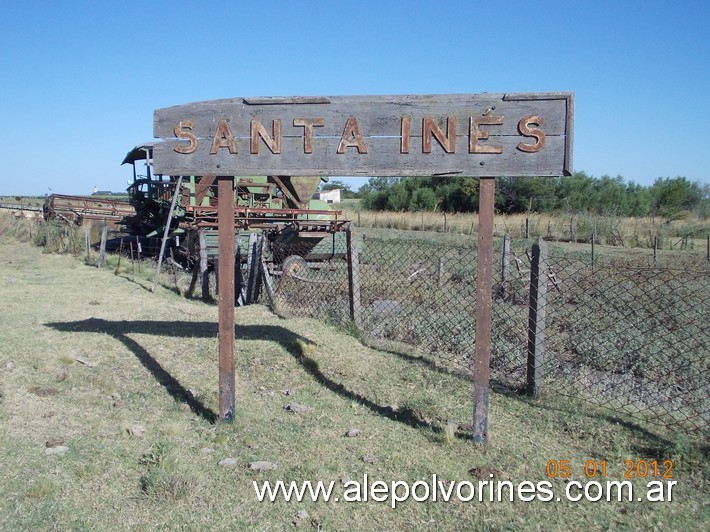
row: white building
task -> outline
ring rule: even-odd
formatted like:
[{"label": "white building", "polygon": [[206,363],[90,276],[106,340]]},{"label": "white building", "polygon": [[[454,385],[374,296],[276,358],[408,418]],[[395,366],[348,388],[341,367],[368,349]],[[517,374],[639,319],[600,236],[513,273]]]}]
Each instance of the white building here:
[{"label": "white building", "polygon": [[341,203],[341,189],[333,189],[319,192],[315,194],[316,198],[327,202],[328,203]]}]

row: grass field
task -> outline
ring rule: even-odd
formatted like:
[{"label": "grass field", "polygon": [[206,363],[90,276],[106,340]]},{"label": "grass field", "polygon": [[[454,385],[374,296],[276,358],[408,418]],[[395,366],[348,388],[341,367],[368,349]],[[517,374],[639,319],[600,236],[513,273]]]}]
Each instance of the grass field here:
[{"label": "grass field", "polygon": [[[659,217],[633,218],[595,215],[586,213],[568,215],[560,214],[531,213],[523,214],[495,215],[495,235],[501,237],[509,232],[513,238],[524,238],[527,219],[529,238],[541,236],[549,240],[558,240],[590,243],[594,233],[597,244],[630,248],[653,248],[655,236],[660,250],[680,249],[705,253],[707,248],[707,238],[710,233],[710,220],[690,215],[683,219],[669,221]],[[460,235],[473,235],[479,230],[477,213],[406,212],[372,211],[360,211],[355,200],[347,200],[340,207],[347,219],[352,220],[360,227],[368,229],[382,229],[404,231],[430,231]]]},{"label": "grass field", "polygon": [[[357,339],[313,319],[279,319],[262,305],[236,309],[236,417],[232,424],[217,422],[217,307],[186,299],[163,287],[152,295],[148,279],[112,262],[105,270],[85,265],[80,257],[46,253],[26,242],[25,228],[13,229],[6,219],[0,234],[0,280],[4,320],[0,321],[0,530],[171,528],[225,530],[319,529],[408,530],[416,529],[463,530],[673,529],[707,528],[710,521],[707,487],[709,467],[707,452],[688,446],[682,438],[667,442],[603,411],[594,411],[572,401],[536,400],[493,389],[490,399],[491,444],[486,448],[470,443],[470,427],[432,423],[444,414],[471,410],[471,382],[428,365],[421,359],[365,348]],[[584,481],[583,464],[591,459],[608,463],[607,480],[623,480],[625,460],[674,460],[672,502],[590,502],[540,501],[402,502],[393,510],[388,502],[258,502],[251,482],[320,480],[341,482],[351,480],[414,481],[436,477],[448,481],[511,480],[545,481],[548,460],[570,460],[571,479]],[[258,472],[248,466],[257,461],[271,461],[277,468]],[[294,413],[285,409],[290,402],[307,406],[305,413]],[[550,480],[556,495],[563,495],[565,480]],[[643,495],[647,479],[634,479],[635,494]],[[67,448],[63,454],[47,455],[60,445]],[[360,429],[357,437],[345,436],[353,428]],[[232,466],[219,465],[226,458],[233,458]]]}]

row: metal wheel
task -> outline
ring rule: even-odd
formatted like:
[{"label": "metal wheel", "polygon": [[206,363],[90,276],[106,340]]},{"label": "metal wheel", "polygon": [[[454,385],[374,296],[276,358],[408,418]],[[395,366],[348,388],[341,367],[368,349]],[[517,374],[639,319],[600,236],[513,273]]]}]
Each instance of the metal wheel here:
[{"label": "metal wheel", "polygon": [[289,275],[298,275],[302,273],[308,269],[308,265],[306,261],[303,257],[296,255],[291,255],[284,260],[282,264],[282,271],[284,276]]}]

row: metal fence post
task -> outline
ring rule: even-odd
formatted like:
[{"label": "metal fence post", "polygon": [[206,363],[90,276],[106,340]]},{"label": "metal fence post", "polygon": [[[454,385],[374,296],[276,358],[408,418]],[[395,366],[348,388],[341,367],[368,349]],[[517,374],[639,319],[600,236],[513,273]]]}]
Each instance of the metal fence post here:
[{"label": "metal fence post", "polygon": [[508,295],[510,272],[510,253],[511,237],[510,233],[506,233],[503,240],[503,248],[501,268],[501,296],[504,300]]},{"label": "metal fence post", "polygon": [[445,258],[440,256],[438,260],[437,283],[437,287],[440,288],[444,285],[445,267]]},{"label": "metal fence post", "polygon": [[527,376],[527,394],[534,396],[539,395],[543,388],[544,374],[544,340],[547,294],[548,266],[547,258],[548,254],[547,245],[542,238],[538,238],[532,248],[530,286],[528,337]]},{"label": "metal fence post", "polygon": [[361,296],[360,271],[359,262],[359,251],[352,225],[349,225],[346,232],[347,250],[348,275],[349,293],[349,303],[350,317],[358,330],[362,329]]}]

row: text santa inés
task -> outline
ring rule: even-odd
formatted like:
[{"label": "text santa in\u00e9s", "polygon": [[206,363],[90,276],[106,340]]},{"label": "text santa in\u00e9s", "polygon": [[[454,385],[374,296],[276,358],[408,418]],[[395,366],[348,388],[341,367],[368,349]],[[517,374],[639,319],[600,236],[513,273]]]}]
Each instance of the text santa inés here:
[{"label": "text santa in\u00e9s", "polygon": [[[432,139],[436,142],[445,153],[454,154],[457,149],[457,116],[448,116],[441,126],[435,118],[425,117],[421,119],[421,153],[432,153]],[[469,118],[467,126],[467,152],[473,154],[503,154],[503,147],[489,139],[489,126],[503,126],[504,116],[489,114]],[[262,142],[272,154],[281,154],[282,141],[282,119],[271,120],[271,132],[258,119],[251,119],[249,131],[249,154],[259,154]],[[526,115],[517,122],[517,131],[522,140],[515,147],[523,153],[537,153],[545,147],[546,136],[542,129],[544,118],[538,115]],[[343,155],[348,149],[355,150],[359,154],[368,154],[368,143],[376,141],[377,137],[369,137],[364,133],[356,117],[350,115],[344,126],[336,152]],[[238,154],[237,140],[227,119],[220,119],[217,123],[213,136],[205,141],[210,143],[209,154],[216,155],[222,150],[227,150],[231,154]],[[193,120],[179,120],[174,127],[174,133],[177,138],[184,139],[189,143],[174,147],[174,151],[180,154],[190,154],[196,151],[201,140],[194,134],[195,124]],[[299,117],[292,120],[293,127],[303,132],[303,154],[313,154],[314,129],[326,126],[324,118],[311,118]],[[392,134],[400,138],[400,154],[406,154],[420,146],[413,144],[412,125],[412,117],[402,116],[400,123],[400,131]]]}]

